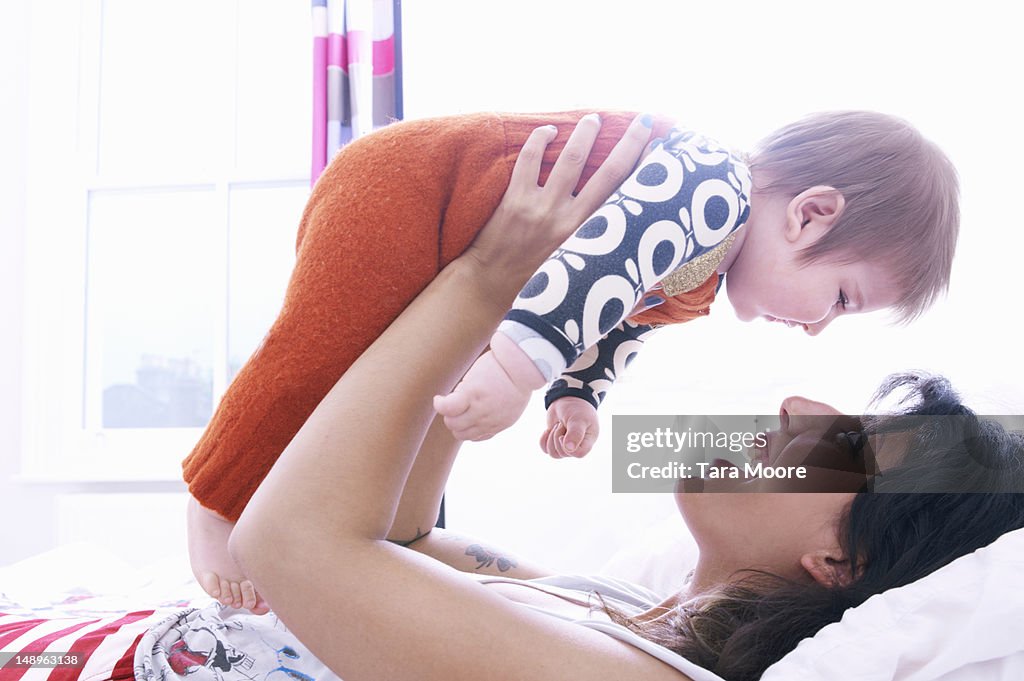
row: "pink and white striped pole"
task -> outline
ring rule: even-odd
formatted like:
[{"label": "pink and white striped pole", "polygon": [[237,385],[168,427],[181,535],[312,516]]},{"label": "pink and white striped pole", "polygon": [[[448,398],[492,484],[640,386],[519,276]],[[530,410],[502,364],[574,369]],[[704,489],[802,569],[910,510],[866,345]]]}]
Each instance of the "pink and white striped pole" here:
[{"label": "pink and white striped pole", "polygon": [[311,185],[315,183],[326,166],[327,160],[327,57],[328,53],[327,24],[327,0],[312,0],[313,58],[313,100]]}]

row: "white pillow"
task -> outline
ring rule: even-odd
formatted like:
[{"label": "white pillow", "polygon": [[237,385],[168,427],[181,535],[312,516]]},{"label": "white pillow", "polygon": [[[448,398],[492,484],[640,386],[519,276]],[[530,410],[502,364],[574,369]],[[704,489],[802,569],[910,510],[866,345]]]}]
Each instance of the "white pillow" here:
[{"label": "white pillow", "polygon": [[1024,529],[1003,535],[994,543],[957,560],[915,583],[876,595],[857,608],[847,611],[841,621],[827,626],[766,671],[761,681],[778,681],[794,679],[837,679],[921,681],[1024,679],[1024,589],[1020,588],[1024,569]]},{"label": "white pillow", "polygon": [[[761,681],[829,681],[853,679],[860,681],[1024,680],[1024,529],[1007,533],[991,545],[959,559],[915,583],[874,596],[859,607],[847,611],[841,621],[824,628],[766,671]],[[696,558],[696,546],[677,514],[645,530],[637,542],[614,554],[601,572],[639,583],[665,595],[677,590]]]}]

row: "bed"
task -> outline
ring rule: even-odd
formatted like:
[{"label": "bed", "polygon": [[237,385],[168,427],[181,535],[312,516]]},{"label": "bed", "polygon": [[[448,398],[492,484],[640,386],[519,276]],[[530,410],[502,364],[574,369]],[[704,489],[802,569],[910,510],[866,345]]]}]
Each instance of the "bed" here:
[{"label": "bed", "polygon": [[[196,586],[184,558],[135,569],[105,550],[88,544],[71,544],[0,569],[0,681],[88,681],[140,679],[146,681],[187,676],[198,681],[249,681],[281,676],[302,681],[333,681],[338,678],[297,642],[273,614],[258,616],[218,605]],[[1024,571],[1024,530],[1019,530],[915,583],[874,597],[800,645],[763,675],[763,681],[859,679],[876,681],[1018,681],[1024,677],[1024,589],[1019,588]],[[634,581],[662,593],[670,593],[696,554],[692,539],[681,533],[677,515],[651,527],[609,561],[600,572]],[[719,679],[708,671],[700,681]],[[19,665],[13,655],[27,656]]]}]

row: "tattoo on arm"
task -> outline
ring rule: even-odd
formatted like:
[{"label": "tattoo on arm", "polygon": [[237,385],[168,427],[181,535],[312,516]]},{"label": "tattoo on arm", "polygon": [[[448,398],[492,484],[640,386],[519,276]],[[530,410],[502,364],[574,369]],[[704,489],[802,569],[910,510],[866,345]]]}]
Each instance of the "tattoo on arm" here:
[{"label": "tattoo on arm", "polygon": [[517,563],[513,557],[505,555],[478,544],[470,544],[465,551],[465,555],[473,556],[477,562],[476,570],[493,565],[496,561],[499,572],[505,572],[518,566]]},{"label": "tattoo on arm", "polygon": [[414,537],[408,540],[390,539],[388,541],[394,544],[404,547],[408,547],[417,541],[427,536],[433,528],[429,528],[427,531],[422,531],[418,526]]}]

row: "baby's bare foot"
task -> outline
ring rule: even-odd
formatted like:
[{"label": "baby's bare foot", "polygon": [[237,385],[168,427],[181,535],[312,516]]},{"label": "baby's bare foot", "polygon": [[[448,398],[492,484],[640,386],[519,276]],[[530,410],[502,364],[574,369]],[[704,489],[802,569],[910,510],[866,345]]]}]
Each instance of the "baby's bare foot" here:
[{"label": "baby's bare foot", "polygon": [[228,539],[234,524],[200,505],[194,498],[190,497],[187,515],[189,557],[194,576],[204,591],[224,605],[249,610],[255,614],[269,613],[269,607],[256,591],[251,581],[246,578],[228,551]]}]

